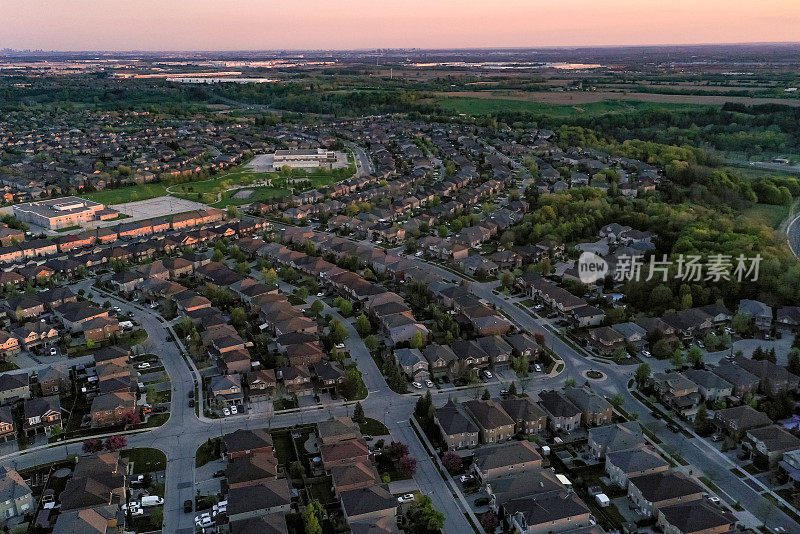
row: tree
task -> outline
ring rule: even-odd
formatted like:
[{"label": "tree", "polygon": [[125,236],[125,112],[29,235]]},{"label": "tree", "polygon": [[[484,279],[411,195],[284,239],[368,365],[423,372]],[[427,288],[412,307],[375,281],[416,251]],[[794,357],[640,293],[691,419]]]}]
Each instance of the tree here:
[{"label": "tree", "polygon": [[378,349],[380,343],[376,335],[368,335],[364,341],[365,346],[372,352]]},{"label": "tree", "polygon": [[513,287],[515,280],[514,275],[510,271],[506,270],[501,274],[501,284],[503,288],[509,289]]},{"label": "tree", "polygon": [[352,416],[353,421],[359,424],[362,424],[366,422],[366,419],[363,408],[359,400],[356,404],[353,413],[353,418]]},{"label": "tree", "polygon": [[480,518],[480,523],[484,528],[486,532],[494,532],[499,525],[499,520],[498,516],[491,511],[486,511]]},{"label": "tree", "polygon": [[615,394],[608,398],[611,405],[617,408],[621,407],[624,403],[624,398],[622,394],[618,393]]},{"label": "tree", "polygon": [[660,360],[668,359],[672,354],[672,348],[670,343],[665,339],[660,339],[656,341],[652,348],[652,356]]},{"label": "tree", "polygon": [[420,349],[424,347],[426,343],[425,337],[423,335],[420,331],[416,331],[413,335],[409,343],[411,347],[415,349]]},{"label": "tree", "polygon": [[230,321],[233,326],[237,328],[241,328],[246,325],[247,321],[247,315],[243,308],[239,307],[231,309],[230,316]]},{"label": "tree", "polygon": [[324,308],[322,301],[318,300],[316,300],[310,305],[309,310],[314,316],[319,316],[322,311]]},{"label": "tree", "polygon": [[534,335],[534,339],[537,344],[541,347],[545,347],[545,338],[544,334],[540,332],[536,332]]},{"label": "tree", "polygon": [[574,387],[577,385],[576,380],[572,378],[565,380],[564,385],[564,387],[570,387],[568,388]]},{"label": "tree", "polygon": [[219,249],[215,249],[212,255],[212,261],[217,262],[222,262],[224,259],[224,253]]},{"label": "tree", "polygon": [[448,450],[442,458],[442,463],[451,475],[460,472],[463,467],[463,463],[462,459],[458,454],[453,451]]},{"label": "tree", "polygon": [[711,422],[708,417],[708,411],[704,403],[701,403],[698,410],[697,414],[695,416],[694,425],[694,429],[696,433],[702,436],[708,435],[713,427]]},{"label": "tree", "polygon": [[420,397],[416,402],[414,414],[421,421],[427,418],[430,409],[433,405],[432,396],[430,390],[428,390],[425,396]]},{"label": "tree", "polygon": [[344,317],[349,317],[352,313],[353,306],[350,301],[341,297],[334,300],[334,305],[339,309],[339,313]]},{"label": "tree", "polygon": [[302,462],[298,461],[293,461],[290,465],[290,474],[291,478],[296,479],[303,479],[306,475],[306,470]]},{"label": "tree", "polygon": [[613,351],[612,357],[613,361],[618,364],[622,363],[624,360],[628,358],[628,353],[624,347],[619,347]]},{"label": "tree", "polygon": [[753,351],[752,355],[752,359],[755,360],[764,360],[766,356],[765,357],[765,352],[763,348],[759,346]]},{"label": "tree", "polygon": [[322,513],[322,506],[317,499],[308,504],[301,514],[306,534],[322,534],[323,530],[321,525]]},{"label": "tree", "polygon": [[788,356],[788,371],[796,375],[800,376],[800,351],[796,348],[792,348]]},{"label": "tree", "polygon": [[489,400],[491,399],[491,395],[488,389],[484,389],[482,396],[481,395],[482,400]]},{"label": "tree", "polygon": [[391,458],[395,461],[399,460],[400,458],[409,454],[409,447],[405,444],[401,442],[392,441],[388,448],[388,453]]},{"label": "tree", "polygon": [[125,448],[127,445],[127,440],[126,436],[122,435],[109,436],[111,437],[106,438],[104,445],[105,450],[111,452],[119,450]]},{"label": "tree", "polygon": [[529,369],[529,361],[527,357],[523,355],[512,357],[512,367],[516,374],[520,377],[524,377],[528,375]]},{"label": "tree", "polygon": [[274,268],[262,270],[262,275],[264,282],[270,285],[275,285],[278,281],[278,276]]},{"label": "tree", "polygon": [[509,387],[508,392],[509,395],[513,396],[517,395],[517,388],[515,382],[512,381]]},{"label": "tree", "polygon": [[239,210],[236,206],[230,204],[227,208],[227,215],[228,219],[235,219],[239,218],[240,215]]},{"label": "tree", "polygon": [[364,337],[368,335],[372,332],[372,326],[369,320],[363,312],[355,321],[355,328],[361,337]]},{"label": "tree", "polygon": [[731,320],[731,328],[744,337],[750,337],[754,330],[754,321],[751,315],[741,313],[737,313]]},{"label": "tree", "polygon": [[440,532],[444,526],[445,520],[445,516],[434,507],[430,496],[423,494],[412,504],[407,513],[407,518],[411,532],[421,534],[431,532]]},{"label": "tree", "polygon": [[122,419],[126,428],[136,425],[140,423],[140,417],[138,413],[134,410],[128,410],[123,414]]},{"label": "tree", "polygon": [[702,367],[703,359],[703,352],[700,348],[696,346],[692,346],[688,352],[688,358],[689,362],[693,367],[697,369]]},{"label": "tree", "polygon": [[417,467],[417,460],[410,455],[406,454],[407,455],[402,456],[398,462],[398,469],[404,476],[408,477],[412,477],[416,473]]},{"label": "tree", "polygon": [[329,323],[330,334],[329,335],[330,340],[335,346],[342,343],[350,336],[343,324],[338,319],[334,318]]},{"label": "tree", "polygon": [[82,451],[87,454],[91,454],[99,452],[103,449],[103,441],[99,438],[89,438],[84,441],[82,445]]},{"label": "tree", "polygon": [[678,348],[673,353],[669,360],[671,365],[675,368],[681,368],[685,363],[685,358],[684,354],[682,350]]},{"label": "tree", "polygon": [[651,369],[648,363],[641,363],[637,368],[635,375],[635,381],[638,389],[642,389],[645,384],[650,377],[651,373]]}]

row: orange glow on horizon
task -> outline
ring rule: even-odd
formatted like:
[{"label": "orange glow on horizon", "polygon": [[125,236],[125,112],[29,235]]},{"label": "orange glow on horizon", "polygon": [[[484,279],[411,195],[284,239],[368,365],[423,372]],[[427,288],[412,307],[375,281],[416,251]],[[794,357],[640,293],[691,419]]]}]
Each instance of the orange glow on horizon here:
[{"label": "orange glow on horizon", "polygon": [[135,2],[112,0],[0,0],[0,47],[54,50],[195,50],[421,48],[576,46],[764,42],[800,42],[800,2],[796,0],[703,0],[674,0],[667,4],[661,0],[564,0],[555,3],[538,0],[502,0],[492,3],[473,0],[409,0],[404,2],[376,0],[277,2],[269,0],[139,0]]}]

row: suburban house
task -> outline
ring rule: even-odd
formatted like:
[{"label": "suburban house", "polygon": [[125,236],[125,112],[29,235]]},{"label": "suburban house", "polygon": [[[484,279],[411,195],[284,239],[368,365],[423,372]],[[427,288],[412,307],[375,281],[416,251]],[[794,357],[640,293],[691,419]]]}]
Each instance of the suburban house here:
[{"label": "suburban house", "polygon": [[725,409],[715,410],[713,422],[718,432],[732,436],[736,441],[740,440],[746,432],[752,429],[766,426],[772,424],[770,418],[763,412],[757,410],[748,405],[742,405]]},{"label": "suburban house", "polygon": [[749,448],[753,453],[753,461],[771,469],[775,469],[785,453],[800,449],[800,439],[782,427],[777,425],[770,425],[751,429],[746,432],[746,438],[742,445],[745,448]]},{"label": "suburban house", "polygon": [[493,443],[502,441],[512,438],[515,432],[515,421],[504,411],[502,407],[497,401],[491,400],[474,399],[463,403],[463,406],[478,426],[480,431],[480,439],[482,443]]},{"label": "suburban house", "polygon": [[478,445],[479,437],[479,430],[477,426],[464,411],[461,405],[456,403],[449,399],[446,404],[435,410],[434,420],[435,424],[439,427],[442,437],[450,450],[455,450],[470,447],[474,447]]},{"label": "suburban house", "polygon": [[475,451],[472,468],[478,478],[483,482],[512,473],[518,473],[541,468],[542,458],[530,441],[510,441],[480,448]]},{"label": "suburban house", "polygon": [[634,448],[645,443],[639,423],[635,421],[613,424],[595,427],[589,429],[588,444],[594,456],[599,459],[605,457],[608,453],[620,451]]},{"label": "suburban house", "polygon": [[515,432],[525,434],[537,434],[542,432],[546,429],[547,421],[547,415],[544,410],[529,397],[508,397],[500,401],[501,406],[505,411],[515,422]]},{"label": "suburban house", "polygon": [[629,479],[638,476],[667,471],[670,464],[665,460],[653,449],[646,445],[640,445],[633,448],[606,453],[605,470],[611,480],[623,489],[627,490]]},{"label": "suburban house", "polygon": [[664,471],[629,478],[628,497],[632,502],[643,514],[656,517],[661,508],[678,504],[702,499],[704,490],[702,486],[685,474],[675,471]]},{"label": "suburban house", "polygon": [[557,432],[562,430],[567,432],[579,427],[581,422],[583,411],[576,406],[561,392],[553,390],[546,390],[539,393],[539,404],[548,416],[550,428]]},{"label": "suburban house", "polygon": [[588,427],[606,424],[612,419],[613,409],[610,403],[603,397],[593,392],[587,387],[569,387],[564,389],[564,395],[576,406],[582,411],[582,423]]}]

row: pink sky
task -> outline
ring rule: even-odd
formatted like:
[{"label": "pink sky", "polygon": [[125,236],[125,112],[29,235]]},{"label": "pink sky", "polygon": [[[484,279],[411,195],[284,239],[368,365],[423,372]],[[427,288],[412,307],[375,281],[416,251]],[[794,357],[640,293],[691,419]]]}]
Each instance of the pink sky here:
[{"label": "pink sky", "polygon": [[210,50],[411,47],[429,48],[466,47],[620,45],[800,41],[800,0],[464,0],[309,0],[305,1],[239,0],[1,0],[0,47],[58,50]]}]

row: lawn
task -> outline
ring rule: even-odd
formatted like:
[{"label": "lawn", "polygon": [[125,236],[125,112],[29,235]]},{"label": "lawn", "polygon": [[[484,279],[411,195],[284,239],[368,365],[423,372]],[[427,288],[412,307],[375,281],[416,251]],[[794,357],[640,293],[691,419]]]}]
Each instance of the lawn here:
[{"label": "lawn", "polygon": [[203,466],[210,462],[221,458],[221,444],[222,438],[218,437],[210,439],[201,445],[196,452],[196,467],[198,468]]},{"label": "lawn", "polygon": [[279,197],[288,196],[291,194],[291,190],[283,188],[266,186],[253,187],[253,193],[245,198],[234,198],[234,196],[239,190],[226,191],[222,193],[221,200],[211,204],[213,207],[224,208],[230,205],[238,206],[266,200]]},{"label": "lawn", "polygon": [[105,205],[125,203],[148,199],[166,195],[166,185],[159,183],[153,183],[149,184],[134,185],[113,189],[108,189],[80,195],[82,197]]},{"label": "lawn", "polygon": [[287,430],[272,431],[272,433],[274,454],[280,464],[287,467],[291,462],[298,460],[296,454],[291,436],[291,432]]},{"label": "lawn", "polygon": [[8,361],[0,361],[0,372],[5,372],[12,371],[18,369],[19,369],[19,367],[16,363]]},{"label": "lawn", "polygon": [[381,422],[377,420],[369,418],[366,418],[364,423],[359,424],[360,430],[363,434],[374,436],[378,436],[385,435],[389,434],[387,427]]},{"label": "lawn", "polygon": [[446,111],[469,115],[482,115],[494,113],[512,112],[526,112],[539,115],[546,115],[558,118],[570,118],[576,116],[597,116],[609,113],[619,113],[640,111],[650,109],[698,109],[705,106],[627,101],[607,101],[577,104],[554,104],[524,100],[519,100],[500,98],[450,97],[436,98],[437,105]]},{"label": "lawn", "polygon": [[129,459],[133,466],[133,474],[139,474],[165,470],[167,461],[164,453],[158,449],[150,448],[135,448],[121,451],[121,456]]}]

